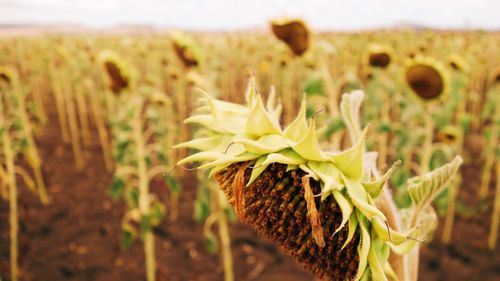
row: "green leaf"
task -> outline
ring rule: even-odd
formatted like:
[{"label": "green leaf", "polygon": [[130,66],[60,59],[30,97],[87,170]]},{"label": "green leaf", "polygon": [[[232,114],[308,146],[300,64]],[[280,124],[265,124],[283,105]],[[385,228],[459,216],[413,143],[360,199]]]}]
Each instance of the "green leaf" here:
[{"label": "green leaf", "polygon": [[265,162],[266,156],[261,156],[263,157],[258,158],[254,165],[253,164],[254,168],[252,170],[251,176],[249,180],[246,185],[247,186],[251,185],[258,177],[267,167],[270,164],[265,165],[263,164],[264,160]]},{"label": "green leaf", "polygon": [[308,130],[307,122],[306,117],[306,101],[305,97],[304,97],[301,104],[298,115],[297,116],[291,124],[285,129],[284,134],[286,138],[291,140],[295,142],[297,142],[304,138],[305,134]]},{"label": "green leaf", "polygon": [[194,212],[193,216],[195,220],[199,223],[200,223],[206,220],[210,213],[210,193],[209,188],[205,187],[203,183],[202,182],[198,188],[198,190],[197,197],[194,206]]},{"label": "green leaf", "polygon": [[266,110],[263,104],[261,96],[257,95],[255,104],[251,110],[245,125],[245,133],[253,137],[258,137],[270,134],[277,134],[281,135],[282,133],[277,120],[274,119]]},{"label": "green leaf", "polygon": [[453,178],[464,160],[460,156],[456,156],[451,162],[424,175],[411,178],[408,181],[408,185],[407,189],[412,201],[418,209],[424,207],[434,200],[436,196],[440,194]]},{"label": "green leaf", "polygon": [[173,146],[174,149],[184,148],[197,149],[195,150],[206,151],[213,150],[221,145],[221,143],[228,143],[229,139],[229,138],[223,135],[218,135],[214,136],[195,139]]},{"label": "green leaf", "polygon": [[304,88],[304,92],[307,93],[308,96],[315,95],[325,96],[323,88],[323,83],[322,79],[311,79],[309,80],[308,80]]},{"label": "green leaf", "polygon": [[123,251],[129,249],[134,242],[137,238],[137,236],[134,232],[129,230],[130,229],[122,229],[120,239],[120,245]]},{"label": "green leaf", "polygon": [[344,151],[337,154],[329,153],[327,154],[333,162],[342,172],[342,173],[348,177],[356,180],[361,178],[363,174],[363,165],[364,157],[363,159],[365,139],[368,127],[366,127],[355,144],[350,148]]},{"label": "green leaf", "polygon": [[315,121],[313,118],[310,122],[309,128],[306,135],[298,142],[292,146],[293,150],[299,154],[303,158],[307,160],[320,161],[327,160],[327,158],[323,153],[320,148],[319,143],[316,136]]},{"label": "green leaf", "polygon": [[182,188],[180,183],[173,177],[167,174],[164,174],[163,178],[167,186],[173,193],[178,194],[181,192]]},{"label": "green leaf", "polygon": [[273,163],[278,163],[290,165],[300,165],[305,163],[306,161],[292,149],[288,148],[275,153],[272,153],[267,155],[267,157],[263,163],[263,165],[267,165]]},{"label": "green leaf", "polygon": [[113,178],[113,180],[111,186],[108,191],[109,194],[113,200],[115,200],[120,197],[125,189],[125,182],[120,178]]},{"label": "green leaf", "polygon": [[275,134],[268,135],[262,136],[255,140],[251,140],[247,138],[236,138],[233,143],[238,143],[244,146],[246,151],[259,154],[267,154],[281,150],[287,147],[287,141],[283,136]]},{"label": "green leaf", "polygon": [[386,259],[383,259],[380,252],[383,245],[379,239],[375,239],[372,242],[368,256],[368,262],[370,266],[371,270],[372,278],[373,280],[382,281],[387,281],[387,279],[382,264],[386,262]]},{"label": "green leaf", "polygon": [[396,161],[386,173],[380,178],[374,181],[362,181],[362,184],[365,189],[370,195],[373,198],[377,198],[383,188],[385,183],[389,180],[397,167],[401,165],[401,161]]},{"label": "green leaf", "polygon": [[327,125],[327,127],[325,131],[325,136],[328,138],[330,138],[332,134],[333,134],[345,128],[345,125],[343,120],[341,119],[343,118],[335,117],[331,117]]},{"label": "green leaf", "polygon": [[[341,210],[342,214],[342,221],[339,227],[335,230],[334,235],[339,231],[344,228],[345,224],[349,221],[349,227],[351,227],[351,222],[348,220],[355,216],[351,216],[353,209],[352,205],[341,192],[337,190],[333,190],[332,193],[334,197],[335,200],[339,206]],[[345,244],[344,245],[350,241],[350,239],[347,239]],[[349,234],[351,231],[351,229],[349,229]]]},{"label": "green leaf", "polygon": [[359,223],[360,228],[361,240],[358,246],[358,252],[359,260],[357,272],[353,280],[360,280],[364,273],[367,268],[369,251],[370,251],[371,237],[369,231],[368,232],[369,227],[365,217],[360,213],[356,211],[357,219]]},{"label": "green leaf", "polygon": [[370,220],[375,217],[381,218],[385,221],[385,217],[381,211],[374,206],[369,203],[368,199],[368,195],[361,184],[359,180],[352,180],[344,176],[343,175],[343,180],[346,185],[348,193],[354,206]]},{"label": "green leaf", "polygon": [[218,245],[216,236],[210,231],[211,232],[205,232],[204,234],[205,242],[205,246],[207,250],[210,254],[216,254],[218,251]]},{"label": "green leaf", "polygon": [[165,216],[166,212],[166,209],[164,205],[160,202],[156,200],[152,202],[150,208],[150,217],[152,226],[158,226],[161,222]]},{"label": "green leaf", "polygon": [[348,245],[352,240],[357,229],[358,223],[358,221],[355,215],[351,215],[350,217],[349,215],[348,227],[349,227],[348,231],[348,235],[346,240],[343,245],[341,249],[341,252],[344,248],[344,247]]},{"label": "green leaf", "polygon": [[314,171],[317,176],[319,177],[323,184],[322,187],[322,192],[325,196],[329,194],[333,190],[339,190],[343,188],[341,173],[337,167],[333,163],[329,162],[321,161],[309,161],[308,164],[309,168]]}]

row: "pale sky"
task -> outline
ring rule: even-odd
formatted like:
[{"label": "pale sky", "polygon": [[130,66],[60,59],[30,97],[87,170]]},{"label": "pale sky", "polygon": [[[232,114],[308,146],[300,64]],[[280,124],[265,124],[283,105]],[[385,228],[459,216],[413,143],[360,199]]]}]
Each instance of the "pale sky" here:
[{"label": "pale sky", "polygon": [[440,28],[461,28],[500,29],[500,0],[276,0],[254,0],[248,1],[236,0],[78,0],[0,0],[0,24],[13,24],[40,23],[44,24],[73,23],[94,27],[109,27],[123,24],[136,25],[151,25],[155,26],[205,30],[229,30],[249,28],[265,28],[269,19],[284,16],[298,16],[306,20],[312,28],[320,30],[351,30],[392,26],[396,24],[408,23]]}]

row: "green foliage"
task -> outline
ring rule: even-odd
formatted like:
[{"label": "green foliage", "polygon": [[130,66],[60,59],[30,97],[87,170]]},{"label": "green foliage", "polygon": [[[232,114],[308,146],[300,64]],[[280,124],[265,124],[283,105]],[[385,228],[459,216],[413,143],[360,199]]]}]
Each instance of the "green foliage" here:
[{"label": "green foliage", "polygon": [[317,95],[321,96],[325,96],[323,83],[322,79],[316,78],[318,79],[311,79],[307,81],[303,91],[304,92],[309,96]]},{"label": "green foliage", "polygon": [[126,250],[130,248],[133,244],[137,238],[137,234],[132,231],[127,229],[122,229],[120,239],[120,245],[122,249],[122,250]]},{"label": "green foliage", "polygon": [[206,219],[210,214],[211,207],[210,204],[210,190],[201,184],[198,188],[197,196],[196,200],[194,204],[194,213],[193,215],[195,220],[200,223],[205,221]]},{"label": "green foliage", "polygon": [[111,197],[114,200],[118,199],[123,193],[125,189],[125,183],[122,178],[115,178],[117,177],[113,178],[110,188],[108,189],[108,193]]},{"label": "green foliage", "polygon": [[180,183],[173,177],[167,174],[165,174],[164,173],[163,178],[168,188],[174,193],[178,194],[181,192],[182,188]]}]

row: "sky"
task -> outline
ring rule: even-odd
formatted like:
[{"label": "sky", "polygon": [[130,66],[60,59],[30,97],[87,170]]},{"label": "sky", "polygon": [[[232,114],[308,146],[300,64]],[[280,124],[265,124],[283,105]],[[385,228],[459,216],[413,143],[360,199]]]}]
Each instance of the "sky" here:
[{"label": "sky", "polygon": [[0,24],[51,24],[68,23],[84,25],[90,27],[103,28],[121,25],[151,25],[159,27],[201,30],[233,30],[251,28],[265,28],[270,19],[283,16],[300,17],[307,21],[312,28],[319,30],[353,30],[388,27],[403,24],[413,24],[439,28],[453,28],[460,29],[467,28],[500,30],[500,0],[276,0],[254,0],[248,1],[238,0],[71,0],[0,0]]}]

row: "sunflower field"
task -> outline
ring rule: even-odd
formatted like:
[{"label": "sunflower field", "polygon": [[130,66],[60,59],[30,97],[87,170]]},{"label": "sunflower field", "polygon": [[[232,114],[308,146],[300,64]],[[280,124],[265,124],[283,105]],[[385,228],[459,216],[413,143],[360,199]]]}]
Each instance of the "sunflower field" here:
[{"label": "sunflower field", "polygon": [[499,280],[500,244],[498,236],[500,217],[500,32],[411,30],[358,32],[313,32],[302,19],[282,18],[270,21],[268,30],[225,33],[173,32],[51,34],[0,37],[0,280],[228,280]]}]

